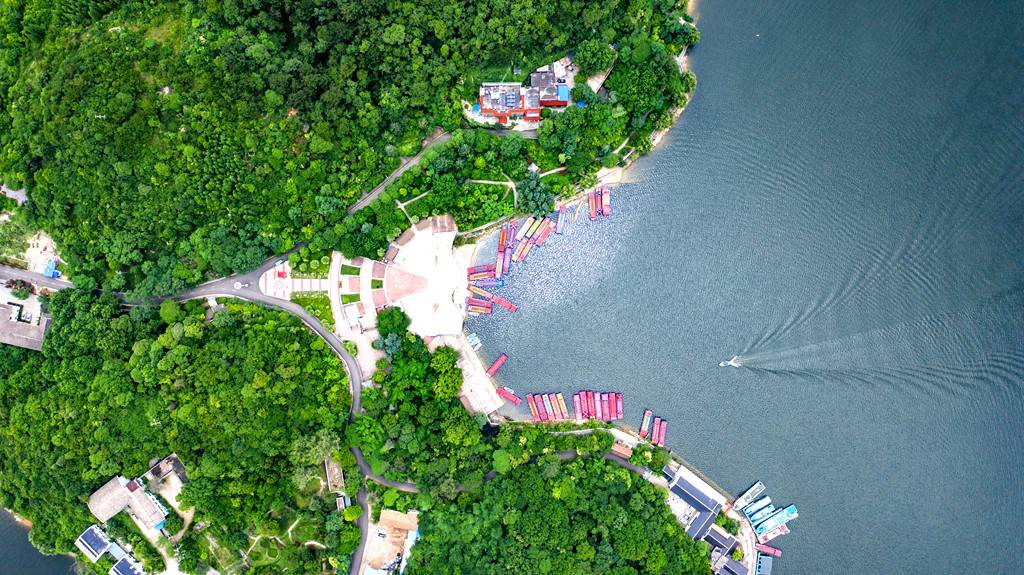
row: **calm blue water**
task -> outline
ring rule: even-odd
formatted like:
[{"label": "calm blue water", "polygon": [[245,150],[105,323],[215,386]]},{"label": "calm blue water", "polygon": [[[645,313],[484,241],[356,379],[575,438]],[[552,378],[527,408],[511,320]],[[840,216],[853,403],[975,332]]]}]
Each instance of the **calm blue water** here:
[{"label": "calm blue water", "polygon": [[14,518],[4,511],[0,509],[0,575],[69,575],[74,573],[72,560],[65,556],[43,556],[32,546],[27,537],[28,531],[17,523]]},{"label": "calm blue water", "polygon": [[[701,3],[702,43],[690,58],[699,80],[697,97],[661,147],[632,168],[630,182],[615,189],[613,218],[579,224],[534,252],[500,293],[520,306],[519,314],[471,320],[489,358],[510,354],[499,379],[521,392],[614,389],[625,392],[627,424],[636,425],[645,406],[670,419],[668,445],[734,493],[761,478],[775,501],[796,503],[801,513],[788,536],[775,540],[784,551],[777,574],[903,574],[1024,573],[1024,288],[1024,16],[1019,2],[719,2]],[[741,354],[746,368],[718,368],[718,361]]]}]

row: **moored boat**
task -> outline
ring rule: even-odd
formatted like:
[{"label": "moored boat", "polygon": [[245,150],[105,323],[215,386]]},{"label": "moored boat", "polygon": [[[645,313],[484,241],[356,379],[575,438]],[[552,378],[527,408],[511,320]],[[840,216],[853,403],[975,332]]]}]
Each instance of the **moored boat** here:
[{"label": "moored boat", "polygon": [[594,392],[594,401],[596,409],[596,419],[603,421],[604,417],[603,406],[599,392]]},{"label": "moored boat", "polygon": [[735,501],[732,506],[737,509],[742,509],[751,503],[764,492],[766,488],[761,481],[757,481],[756,483],[738,497]]},{"label": "moored boat", "polygon": [[616,409],[616,419],[621,420],[623,417],[623,397],[622,393],[615,393]]},{"label": "moored boat", "polygon": [[521,400],[510,388],[502,386],[504,387],[498,387],[496,390],[499,396],[509,401],[515,405],[519,405],[521,402]]},{"label": "moored boat", "polygon": [[581,406],[579,393],[575,393],[573,396],[573,402],[574,416],[577,421],[581,421],[583,419],[581,410]]},{"label": "moored boat", "polygon": [[595,195],[594,193],[588,193],[588,199],[589,217],[591,221],[597,220],[597,207]]},{"label": "moored boat", "polygon": [[534,421],[539,421],[539,416],[533,394],[527,394],[526,396],[529,408],[530,408],[532,419]]},{"label": "moored boat", "polygon": [[763,553],[769,555],[773,557],[782,557],[782,550],[773,547],[759,543],[755,544],[755,548],[758,552]]},{"label": "moored boat", "polygon": [[505,362],[508,358],[507,354],[502,353],[492,364],[486,371],[486,375],[489,377],[493,376],[500,368]]},{"label": "moored boat", "polygon": [[552,406],[550,399],[549,394],[543,394],[543,400],[545,409],[548,413],[552,415],[552,419],[557,419],[558,417],[557,411]]},{"label": "moored boat", "polygon": [[755,526],[775,512],[777,510],[773,504],[769,504],[752,515],[749,518],[751,525]]},{"label": "moored boat", "polygon": [[766,506],[771,503],[771,498],[767,496],[759,499],[753,502],[747,506],[741,509],[741,512],[748,518],[755,513]]},{"label": "moored boat", "polygon": [[665,443],[665,439],[667,431],[667,420],[662,419],[660,429],[657,441],[657,445],[660,447],[664,447]]},{"label": "moored boat", "polygon": [[661,422],[661,418],[655,415],[653,422],[650,439],[651,443],[656,445],[657,437],[660,430]]},{"label": "moored boat", "polygon": [[764,544],[778,537],[789,533],[790,531],[788,525],[782,525],[761,535],[757,535],[758,542]]},{"label": "moored boat", "polygon": [[608,393],[602,393],[602,407],[605,420],[610,420],[614,419],[614,414],[611,408],[611,400]]},{"label": "moored boat", "polygon": [[602,202],[603,214],[606,218],[611,215],[610,193],[610,188],[607,184],[602,187]]},{"label": "moored boat", "polygon": [[566,223],[568,217],[565,206],[561,206],[557,212],[556,217],[555,233],[560,235],[563,234]]},{"label": "moored boat", "polygon": [[531,216],[526,219],[521,228],[520,227],[514,237],[518,241],[523,239],[529,229],[533,224],[535,220],[535,216]]},{"label": "moored boat", "polygon": [[570,419],[570,415],[568,411],[566,402],[562,393],[560,391],[557,395],[558,403],[564,419]]},{"label": "moored boat", "polygon": [[761,535],[765,534],[786,524],[790,521],[798,517],[797,509],[795,505],[790,505],[785,508],[777,511],[764,520],[754,528],[756,534]]},{"label": "moored boat", "polygon": [[645,409],[642,420],[639,432],[639,436],[642,438],[646,438],[649,433],[649,428],[651,420],[653,414],[651,409]]}]

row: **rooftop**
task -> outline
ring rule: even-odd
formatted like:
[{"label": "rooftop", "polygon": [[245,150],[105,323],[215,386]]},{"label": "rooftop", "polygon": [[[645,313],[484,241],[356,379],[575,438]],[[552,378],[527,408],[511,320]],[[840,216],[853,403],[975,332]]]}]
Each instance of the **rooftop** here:
[{"label": "rooftop", "polygon": [[125,556],[118,561],[109,571],[109,575],[146,575],[146,574],[142,567],[129,556]]},{"label": "rooftop", "polygon": [[46,316],[42,317],[37,325],[17,320],[18,307],[6,304],[0,304],[0,343],[12,345],[19,347],[40,351],[51,319]]},{"label": "rooftop", "polygon": [[79,536],[75,542],[76,547],[92,562],[96,562],[110,548],[111,544],[109,539],[99,526],[94,524],[89,527]]},{"label": "rooftop", "polygon": [[138,481],[126,479],[122,476],[116,476],[90,495],[88,502],[88,508],[99,521],[105,522],[121,511],[127,508],[133,517],[144,526],[151,529],[160,529],[167,514],[166,510],[157,501]]}]

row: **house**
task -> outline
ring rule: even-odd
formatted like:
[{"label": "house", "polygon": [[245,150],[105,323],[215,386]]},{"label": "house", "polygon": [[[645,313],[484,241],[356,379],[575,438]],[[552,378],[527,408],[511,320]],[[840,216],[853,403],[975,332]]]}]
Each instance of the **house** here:
[{"label": "house", "polygon": [[407,564],[407,560],[413,546],[418,538],[418,511],[403,513],[393,510],[385,509],[381,511],[380,518],[376,525],[377,537],[371,537],[366,548],[363,567],[360,571],[365,575],[388,574],[399,574],[403,572]]},{"label": "house", "polygon": [[709,497],[686,479],[676,476],[675,483],[670,489],[670,493],[676,497],[693,511],[688,514],[689,518],[686,527],[687,533],[693,540],[703,539],[710,529],[721,507],[719,503]]},{"label": "house", "polygon": [[334,493],[342,493],[345,485],[343,471],[340,465],[331,457],[326,457],[324,463],[327,481],[328,491]]},{"label": "house", "polygon": [[628,461],[633,454],[633,450],[628,446],[620,441],[615,441],[611,448],[611,452],[616,455]]},{"label": "house", "polygon": [[94,563],[100,559],[104,554],[110,554],[114,561],[118,561],[125,557],[127,554],[118,544],[110,540],[106,533],[97,525],[94,524],[87,528],[75,541],[75,545],[89,561]]},{"label": "house", "polygon": [[[510,119],[528,115],[528,111],[523,86],[519,83],[495,82],[497,83],[482,83],[479,93],[479,106],[481,114],[497,117],[499,124],[506,125]],[[529,109],[529,115],[539,118],[540,114],[539,106]]]},{"label": "house", "polygon": [[151,466],[144,476],[147,482],[152,483],[157,483],[163,480],[173,473],[181,483],[187,483],[188,481],[185,468],[176,453],[172,453]]},{"label": "house", "polygon": [[42,315],[36,324],[22,316],[22,305],[9,302],[8,304],[0,304],[0,343],[40,351],[50,322],[49,316]]},{"label": "house", "polygon": [[336,497],[336,507],[339,512],[343,511],[347,508],[352,505],[352,501],[346,494],[341,494]]},{"label": "house", "polygon": [[84,531],[75,541],[75,545],[91,562],[95,562],[110,549],[112,543],[107,536],[98,525],[93,524]]},{"label": "house", "polygon": [[131,556],[126,556],[118,560],[108,573],[111,575],[146,575],[146,574],[141,565]]},{"label": "house", "polygon": [[101,522],[106,522],[118,513],[126,509],[129,513],[140,525],[152,530],[162,530],[168,511],[153,495],[148,492],[139,480],[129,480],[122,476],[116,476],[90,495],[88,502],[88,507],[95,517]]},{"label": "house", "polygon": [[728,555],[738,546],[738,541],[730,535],[715,525],[708,532],[704,538],[705,541],[708,542],[712,549],[721,549],[723,554]]}]

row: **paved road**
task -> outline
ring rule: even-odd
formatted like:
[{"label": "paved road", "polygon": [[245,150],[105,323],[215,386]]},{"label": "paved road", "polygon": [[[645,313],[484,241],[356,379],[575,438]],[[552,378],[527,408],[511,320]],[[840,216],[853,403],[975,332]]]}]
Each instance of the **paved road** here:
[{"label": "paved road", "polygon": [[437,145],[447,142],[451,138],[451,134],[444,132],[434,136],[426,142],[421,151],[411,158],[404,160],[401,165],[372,190],[361,198],[347,210],[350,215],[367,206],[389,185],[414,166],[418,165],[423,155],[430,149]]},{"label": "paved road", "polygon": [[72,283],[65,280],[49,278],[41,274],[6,265],[0,265],[0,279],[4,282],[11,279],[18,279],[51,289],[57,290],[74,287]]},{"label": "paved road", "polygon": [[371,468],[366,462],[364,457],[360,449],[352,446],[351,450],[356,458],[357,464],[364,476],[375,483],[407,493],[420,493],[417,487],[414,483],[399,482],[388,480],[382,476],[373,473]]}]

